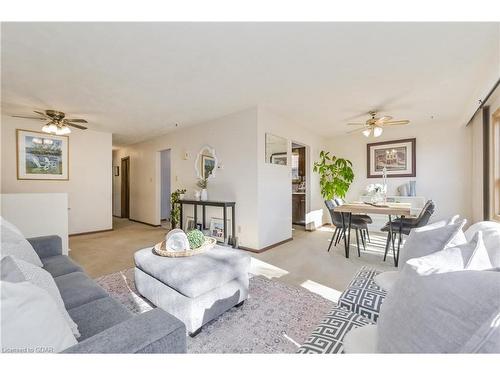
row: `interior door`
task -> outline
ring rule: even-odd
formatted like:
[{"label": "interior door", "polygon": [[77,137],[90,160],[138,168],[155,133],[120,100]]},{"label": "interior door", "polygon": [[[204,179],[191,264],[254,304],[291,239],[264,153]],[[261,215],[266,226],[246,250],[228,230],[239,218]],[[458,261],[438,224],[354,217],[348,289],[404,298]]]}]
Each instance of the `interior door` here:
[{"label": "interior door", "polygon": [[130,158],[126,157],[121,159],[121,218],[130,218],[130,180],[129,176],[130,172]]}]

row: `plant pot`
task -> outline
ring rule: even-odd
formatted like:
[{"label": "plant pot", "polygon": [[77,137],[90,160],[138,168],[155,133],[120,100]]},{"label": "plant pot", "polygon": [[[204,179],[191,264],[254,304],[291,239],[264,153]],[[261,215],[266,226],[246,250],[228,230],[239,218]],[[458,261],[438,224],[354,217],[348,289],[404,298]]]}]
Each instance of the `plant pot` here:
[{"label": "plant pot", "polygon": [[208,193],[207,189],[202,189],[201,191],[201,195],[200,197],[201,201],[207,201],[208,199]]}]

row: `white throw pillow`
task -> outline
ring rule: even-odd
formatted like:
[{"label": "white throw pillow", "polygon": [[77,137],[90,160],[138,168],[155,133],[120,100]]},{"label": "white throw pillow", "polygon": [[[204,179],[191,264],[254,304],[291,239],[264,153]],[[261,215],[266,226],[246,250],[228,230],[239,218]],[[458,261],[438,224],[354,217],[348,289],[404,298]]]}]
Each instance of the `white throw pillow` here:
[{"label": "white throw pillow", "polygon": [[486,248],[488,252],[489,256],[491,262],[494,267],[500,267],[500,223],[489,221],[485,221],[476,223],[471,226],[465,231],[465,235],[468,241],[474,236],[476,232],[481,231],[483,234],[483,240]]},{"label": "white throw pillow", "polygon": [[343,343],[343,347],[344,353],[348,354],[363,353],[376,353],[377,347],[377,326],[372,324],[359,327],[354,327],[344,336]]},{"label": "white throw pillow", "polygon": [[466,223],[465,219],[449,224],[444,221],[413,229],[410,233],[401,251],[400,258],[400,264],[403,266],[409,259],[422,257],[444,249],[445,248],[460,245],[466,242],[465,236],[462,229]]},{"label": "white throw pillow", "polygon": [[0,217],[0,227],[6,227],[18,234],[23,235],[21,231],[13,224],[8,221],[1,216]]},{"label": "white throw pillow", "polygon": [[44,290],[28,282],[12,283],[0,281],[1,297],[1,348],[3,353],[30,353],[59,352],[78,343],[67,325],[50,295]]},{"label": "white throw pillow", "polygon": [[438,273],[427,275],[421,275],[408,264],[403,269],[397,282],[384,301],[377,324],[377,351],[385,353],[417,353],[500,352],[499,320],[500,316],[500,272],[490,271],[465,271]]},{"label": "white throw pillow", "polygon": [[439,273],[466,270],[487,270],[493,268],[489,258],[488,253],[482,239],[482,232],[478,231],[470,242],[453,247],[449,247],[442,250],[423,257],[410,259],[407,264],[414,268],[419,274],[424,275],[435,273]]},{"label": "white throw pillow", "polygon": [[44,266],[43,265],[39,257],[31,245],[20,233],[16,232],[12,229],[5,225],[1,225],[1,237],[0,258],[11,255],[17,258],[17,259],[21,259],[34,265],[40,267]]},{"label": "white throw pillow", "polygon": [[374,280],[377,285],[381,288],[387,292],[389,292],[390,291],[397,280],[399,276],[399,271],[387,271],[379,274],[374,277]]},{"label": "white throw pillow", "polygon": [[61,314],[69,326],[75,337],[81,337],[77,325],[70,317],[66,309],[58,288],[52,276],[47,271],[42,268],[35,266],[29,263],[11,256],[2,259],[2,263],[10,261],[14,263],[27,281],[48,292],[53,299]]}]

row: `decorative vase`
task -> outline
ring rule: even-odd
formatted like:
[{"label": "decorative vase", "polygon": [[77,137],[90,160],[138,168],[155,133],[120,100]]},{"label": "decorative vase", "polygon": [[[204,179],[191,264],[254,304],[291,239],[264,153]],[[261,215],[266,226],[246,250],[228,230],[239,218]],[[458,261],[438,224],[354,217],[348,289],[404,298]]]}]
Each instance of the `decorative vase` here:
[{"label": "decorative vase", "polygon": [[201,201],[207,201],[208,199],[208,193],[207,189],[202,189],[201,192]]},{"label": "decorative vase", "polygon": [[409,184],[409,196],[416,196],[416,181],[410,181]]}]

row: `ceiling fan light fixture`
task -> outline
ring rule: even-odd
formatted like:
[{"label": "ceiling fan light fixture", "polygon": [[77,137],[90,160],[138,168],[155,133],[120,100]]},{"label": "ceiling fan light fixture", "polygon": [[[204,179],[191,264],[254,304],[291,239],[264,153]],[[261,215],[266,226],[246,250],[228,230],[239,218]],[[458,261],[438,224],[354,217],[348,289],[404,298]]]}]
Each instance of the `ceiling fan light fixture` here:
[{"label": "ceiling fan light fixture", "polygon": [[362,133],[365,137],[369,137],[371,133],[371,128],[369,128],[364,130],[363,129]]},{"label": "ceiling fan light fixture", "polygon": [[383,131],[383,128],[378,126],[374,127],[373,131],[373,135],[374,137],[378,137],[382,135]]}]

